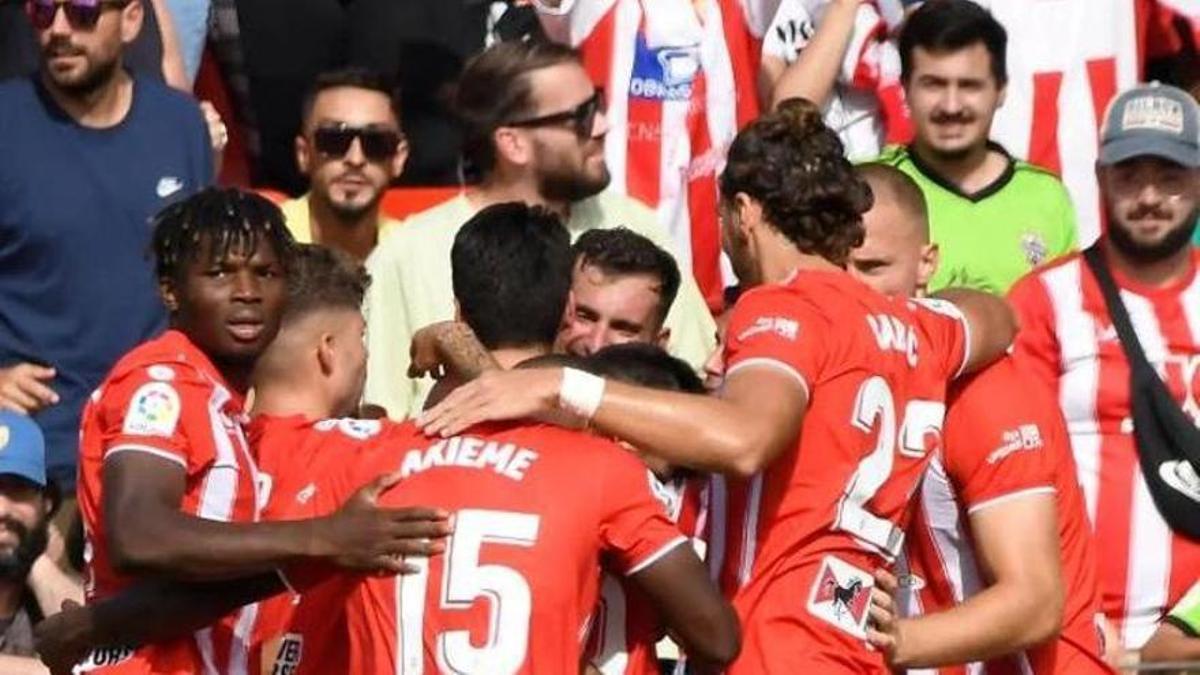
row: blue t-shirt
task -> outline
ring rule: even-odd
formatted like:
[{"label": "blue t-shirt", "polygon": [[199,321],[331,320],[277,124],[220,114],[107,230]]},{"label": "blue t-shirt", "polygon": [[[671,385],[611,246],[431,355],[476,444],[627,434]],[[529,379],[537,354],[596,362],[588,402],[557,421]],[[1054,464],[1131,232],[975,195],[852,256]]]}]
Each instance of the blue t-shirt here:
[{"label": "blue t-shirt", "polygon": [[211,183],[214,170],[206,128],[197,104],[187,96],[149,79],[135,79],[132,107],[122,122],[108,129],[86,129],[67,116],[35,78],[19,78],[0,83],[0,367],[24,361],[53,366],[58,373],[51,385],[62,400],[34,416],[46,434],[48,475],[73,493],[81,409],[87,398],[119,357],[166,326],[166,314],[158,297],[151,253],[152,216],[165,206]]}]

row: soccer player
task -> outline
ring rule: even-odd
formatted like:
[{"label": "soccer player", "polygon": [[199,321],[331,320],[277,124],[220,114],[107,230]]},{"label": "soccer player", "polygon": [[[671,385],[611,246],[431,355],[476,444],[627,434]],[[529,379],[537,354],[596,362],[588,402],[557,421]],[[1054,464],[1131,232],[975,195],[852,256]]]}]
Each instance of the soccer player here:
[{"label": "soccer player", "polygon": [[606,230],[592,230],[581,235],[574,245],[575,261],[572,284],[572,298],[558,340],[559,345],[570,354],[589,355],[608,345],[632,342],[655,344],[666,349],[670,339],[670,329],[663,324],[680,287],[681,275],[674,258],[647,238],[623,227]]},{"label": "soccer player", "polygon": [[[1067,421],[1075,463],[1100,557],[1099,572],[1102,610],[1117,632],[1108,646],[1128,650],[1131,661],[1167,613],[1200,576],[1200,543],[1172,529],[1157,507],[1142,470],[1133,432],[1129,364],[1096,279],[1082,255],[1073,256],[1026,276],[1009,293],[1022,327],[1014,346],[1014,357],[1029,375],[1028,381],[1046,386],[1057,398]],[[1196,376],[1200,363],[1200,279],[1197,275],[1198,252],[1190,243],[1200,203],[1200,109],[1187,93],[1168,86],[1144,85],[1123,92],[1108,109],[1096,171],[1108,216],[1108,230],[1096,244],[1112,274],[1145,357],[1159,372],[1183,410],[1200,420]]]},{"label": "soccer player", "polygon": [[[1095,622],[1098,606],[1096,561],[1064,424],[1052,398],[1028,386],[1007,358],[955,383],[949,393],[943,441],[921,486],[920,507],[907,532],[903,588],[889,574],[884,585],[897,592],[901,613],[915,616],[887,622],[872,639],[896,668],[940,668],[939,673],[961,673],[958,664],[987,660],[987,673],[1023,672],[1077,674],[1110,672],[1103,663]],[[858,167],[876,197],[873,207],[864,217],[866,236],[862,245],[850,253],[850,272],[879,292],[900,297],[923,295],[937,265],[936,247],[930,243],[923,198],[917,185],[901,171],[879,163]]]},{"label": "soccer player", "polygon": [[[324,519],[255,525],[262,504],[256,469],[242,429],[244,400],[254,362],[276,333],[285,299],[285,277],[293,246],[278,209],[260,197],[235,190],[209,189],[164,211],[156,221],[153,245],[163,300],[170,312],[172,329],[123,356],[85,408],[81,445],[79,497],[89,552],[87,595],[90,602],[112,596],[143,576],[212,581],[269,572],[300,559],[314,558],[367,569],[396,569],[393,553],[428,551],[429,546],[406,538],[436,536],[446,525],[429,519],[409,522],[409,513],[378,510],[358,499]],[[188,638],[141,648],[96,650],[80,667],[109,673],[244,672],[247,642],[258,609],[251,605]]]},{"label": "soccer player", "polygon": [[805,101],[792,99],[748,126],[732,145],[721,183],[725,247],[748,290],[733,309],[726,346],[726,377],[719,397],[653,390],[605,380],[569,368],[490,372],[452,392],[419,421],[428,434],[451,436],[480,421],[568,410],[601,431],[673,464],[728,474],[729,492],[713,497],[713,535],[709,553],[721,567],[723,586],[743,621],[744,649],[729,673],[798,672],[846,673],[885,672],[882,655],[866,647],[867,602],[876,569],[890,565],[900,550],[904,513],[928,462],[924,437],[940,429],[945,383],[964,367],[973,368],[998,357],[1014,334],[1013,318],[1001,300],[968,291],[946,292],[958,304],[890,301],[848,276],[842,268],[850,250],[862,240],[861,214],[870,207],[870,192],[844,157],[836,135],[822,124],[819,109]]}]

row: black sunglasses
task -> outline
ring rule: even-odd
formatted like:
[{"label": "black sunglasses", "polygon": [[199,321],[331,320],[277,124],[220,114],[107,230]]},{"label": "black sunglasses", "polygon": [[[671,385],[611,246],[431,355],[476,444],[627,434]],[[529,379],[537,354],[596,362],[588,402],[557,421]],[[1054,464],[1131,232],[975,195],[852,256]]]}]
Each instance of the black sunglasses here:
[{"label": "black sunglasses", "polygon": [[569,123],[577,136],[581,138],[587,138],[591,136],[596,116],[604,106],[604,94],[602,89],[597,88],[592,96],[571,110],[510,122],[503,126],[520,127],[535,127],[555,125]]},{"label": "black sunglasses", "polygon": [[314,133],[314,146],[319,153],[331,157],[340,158],[346,155],[355,139],[359,140],[363,154],[369,161],[383,161],[396,156],[398,146],[402,139],[401,135],[391,130],[366,127],[355,127],[342,123],[317,127]]},{"label": "black sunglasses", "polygon": [[96,25],[103,11],[110,8],[122,8],[129,4],[130,0],[68,0],[64,2],[56,2],[52,0],[27,0],[25,5],[26,13],[33,27],[39,31],[48,29],[53,23],[60,7],[65,12],[68,23],[75,29],[88,30]]}]

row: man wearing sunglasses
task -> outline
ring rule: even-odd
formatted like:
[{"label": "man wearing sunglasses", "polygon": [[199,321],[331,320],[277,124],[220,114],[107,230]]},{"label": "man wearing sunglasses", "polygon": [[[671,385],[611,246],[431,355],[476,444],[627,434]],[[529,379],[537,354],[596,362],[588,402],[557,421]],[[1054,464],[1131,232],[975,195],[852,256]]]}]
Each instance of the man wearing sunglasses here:
[{"label": "man wearing sunglasses", "polygon": [[[382,238],[367,264],[374,281],[367,295],[369,361],[366,401],[385,407],[393,418],[401,419],[419,412],[433,380],[407,380],[411,337],[420,328],[455,316],[449,261],[451,245],[460,226],[483,207],[513,200],[544,206],[562,218],[573,241],[587,230],[623,226],[643,235],[665,250],[674,251],[652,210],[634,199],[607,189],[611,178],[602,147],[608,128],[601,92],[594,87],[574,50],[554,43],[514,41],[494,45],[467,63],[456,91],[455,109],[463,123],[465,160],[479,180],[454,199],[414,216]],[[699,369],[713,347],[715,324],[691,275],[687,274],[665,323],[671,334],[670,350]]]},{"label": "man wearing sunglasses", "polygon": [[379,235],[398,223],[380,216],[380,203],[387,187],[403,170],[408,152],[407,143],[400,129],[400,113],[393,91],[381,77],[363,69],[353,68],[321,74],[304,100],[301,130],[295,141],[296,160],[300,170],[310,181],[310,193],[284,204],[282,208],[293,236],[301,243],[317,243],[345,251],[361,261],[374,249]]},{"label": "man wearing sunglasses", "polygon": [[139,32],[149,6],[142,0],[27,0],[24,8],[40,49],[40,72],[0,84],[0,289],[0,406],[32,414],[46,435],[48,473],[70,496],[74,489],[80,411],[85,400],[120,355],[161,331],[166,322],[149,260],[150,217],[166,205],[207,185],[213,177],[212,151],[202,113],[194,100],[153,78],[131,74],[124,66],[124,53]]}]

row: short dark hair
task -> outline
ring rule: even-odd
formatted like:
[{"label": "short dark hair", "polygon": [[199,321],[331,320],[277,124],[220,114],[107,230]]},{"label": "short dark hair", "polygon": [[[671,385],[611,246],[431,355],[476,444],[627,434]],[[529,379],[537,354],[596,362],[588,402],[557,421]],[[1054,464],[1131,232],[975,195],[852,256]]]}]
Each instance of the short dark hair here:
[{"label": "short dark hair", "polygon": [[861,245],[864,235],[861,216],[872,206],[871,191],[846,158],[839,137],[823,123],[820,109],[807,99],[793,98],[782,102],[772,111],[754,120],[737,135],[729,149],[726,166],[719,179],[723,200],[731,200],[740,192],[761,204],[766,220],[804,252],[821,256],[836,264],[843,264],[852,249]]},{"label": "short dark hair", "polygon": [[540,207],[517,202],[510,202],[488,206],[465,223],[455,238],[451,253],[453,290],[463,319],[487,349],[552,344],[560,327],[571,284],[572,258],[568,233],[556,215]]},{"label": "short dark hair", "polygon": [[292,267],[288,277],[288,298],[283,320],[285,324],[302,318],[313,312],[334,309],[361,311],[364,296],[371,279],[363,265],[345,252],[317,244],[298,244],[296,250]]},{"label": "short dark hair", "polygon": [[885,193],[904,210],[928,222],[927,204],[923,193],[917,183],[907,174],[893,166],[879,162],[866,162],[856,167],[858,173],[872,189],[875,204],[879,202],[880,193]]},{"label": "short dark hair", "polygon": [[981,42],[989,52],[992,74],[998,85],[1003,87],[1007,82],[1006,54],[1007,48],[1007,34],[1004,28],[989,11],[971,0],[927,0],[905,20],[899,36],[899,48],[903,83],[907,83],[912,73],[913,63],[913,53],[918,46],[932,52],[944,52],[960,50]]},{"label": "short dark hair", "polygon": [[588,357],[586,370],[594,374],[637,385],[658,389],[702,394],[706,392],[703,382],[689,364],[672,356],[660,347],[645,343],[621,343],[607,346]]},{"label": "short dark hair", "polygon": [[265,239],[274,251],[284,269],[289,271],[293,260],[295,245],[279,207],[269,200],[255,193],[233,188],[210,187],[167,207],[155,216],[152,248],[156,262],[156,274],[160,280],[180,281],[185,265],[200,255],[205,239],[210,242],[209,254],[217,261],[234,252],[249,254],[257,248],[260,237]]},{"label": "short dark hair", "polygon": [[371,69],[355,66],[320,73],[302,98],[301,119],[302,125],[306,126],[310,120],[316,101],[320,94],[328,90],[338,88],[354,88],[377,92],[388,98],[392,112],[398,125],[402,125],[401,102],[399,88],[386,77]]},{"label": "short dark hair", "polygon": [[656,320],[661,324],[665,319],[677,295],[681,281],[679,267],[671,254],[656,245],[649,239],[625,227],[608,229],[594,229],[584,232],[572,247],[579,264],[597,268],[607,276],[650,275],[658,280],[657,290],[660,297]]},{"label": "short dark hair", "polygon": [[453,107],[463,129],[463,157],[474,172],[486,173],[494,168],[496,157],[493,135],[497,128],[533,113],[534,95],[529,76],[534,71],[565,63],[579,63],[579,52],[569,47],[544,40],[532,39],[520,41],[507,41],[493,45],[468,61],[459,80]]}]

